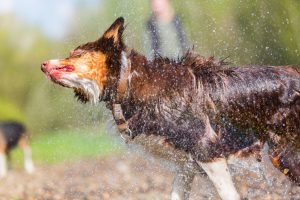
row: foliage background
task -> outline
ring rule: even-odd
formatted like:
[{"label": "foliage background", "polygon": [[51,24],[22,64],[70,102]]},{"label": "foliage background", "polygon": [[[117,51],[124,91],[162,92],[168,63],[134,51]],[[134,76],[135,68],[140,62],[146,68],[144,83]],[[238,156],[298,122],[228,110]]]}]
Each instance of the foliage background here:
[{"label": "foliage background", "polygon": [[[127,22],[127,28],[125,32],[125,37],[127,45],[142,52],[146,51],[143,47],[143,37],[144,23],[150,14],[149,1],[133,0],[105,0],[93,1],[93,6],[86,6],[85,0],[75,0],[73,17],[68,23],[64,37],[52,38],[41,30],[39,26],[28,22],[20,17],[14,12],[0,13],[0,120],[14,119],[24,122],[29,128],[30,134],[34,136],[46,132],[64,129],[73,129],[79,127],[89,127],[107,121],[109,114],[105,113],[102,105],[95,107],[82,105],[74,100],[72,91],[51,84],[40,71],[40,62],[53,58],[60,58],[68,55],[69,50],[82,43],[96,39],[113,21],[117,16],[124,16]],[[185,1],[173,0],[173,4],[178,14],[182,19],[191,45],[201,54],[207,56],[213,55],[217,58],[229,57],[229,61],[235,65],[250,64],[277,65],[300,64],[300,0],[246,0],[242,1],[230,0],[191,0]],[[31,12],[35,12],[34,7]]]}]

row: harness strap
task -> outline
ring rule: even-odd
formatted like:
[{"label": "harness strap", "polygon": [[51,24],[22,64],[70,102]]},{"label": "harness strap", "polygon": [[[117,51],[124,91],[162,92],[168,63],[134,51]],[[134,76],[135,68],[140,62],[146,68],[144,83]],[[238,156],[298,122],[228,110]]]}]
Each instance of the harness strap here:
[{"label": "harness strap", "polygon": [[121,107],[121,104],[113,104],[113,108],[112,110],[114,119],[117,125],[119,131],[122,138],[125,142],[126,143],[128,143],[129,140],[133,139],[133,135],[130,129],[129,128],[128,123],[125,119],[124,114],[123,116],[123,111]]},{"label": "harness strap", "polygon": [[131,70],[131,64],[130,60],[127,60],[127,66],[122,66],[121,68],[120,77],[117,88],[116,99],[116,103],[118,103],[120,104],[126,95],[126,94],[128,87],[129,81],[129,77]]},{"label": "harness strap", "polygon": [[127,60],[127,54],[126,57],[121,59],[126,59],[122,62],[127,62],[126,66],[121,65],[120,77],[117,88],[116,99],[112,106],[112,112],[119,131],[122,138],[124,139],[125,143],[127,143],[130,139],[134,139],[131,131],[129,128],[128,123],[125,118],[123,112],[121,105],[121,103],[124,99],[126,97],[126,93],[128,89],[130,70],[131,72],[131,64],[130,60]]}]

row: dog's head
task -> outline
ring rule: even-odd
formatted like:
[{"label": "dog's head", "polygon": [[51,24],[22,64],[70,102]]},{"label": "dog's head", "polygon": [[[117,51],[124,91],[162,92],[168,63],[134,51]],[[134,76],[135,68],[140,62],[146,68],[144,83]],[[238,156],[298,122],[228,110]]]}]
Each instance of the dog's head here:
[{"label": "dog's head", "polygon": [[81,45],[70,52],[70,57],[63,59],[58,59],[46,61],[42,63],[41,69],[52,81],[65,87],[73,88],[76,96],[83,102],[91,101],[91,102],[96,103],[103,98],[108,82],[111,84],[115,83],[122,65],[127,65],[127,59],[125,51],[126,48],[122,40],[122,34],[124,30],[124,19],[120,16],[98,40]]}]

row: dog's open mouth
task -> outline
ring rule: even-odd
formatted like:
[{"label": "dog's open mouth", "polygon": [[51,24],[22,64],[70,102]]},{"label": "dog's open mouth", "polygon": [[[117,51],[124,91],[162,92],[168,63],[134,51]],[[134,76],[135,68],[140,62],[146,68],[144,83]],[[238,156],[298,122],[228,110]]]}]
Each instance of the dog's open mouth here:
[{"label": "dog's open mouth", "polygon": [[64,66],[53,68],[53,70],[66,72],[70,72],[74,71],[75,67],[74,69],[74,66],[70,65],[65,65],[67,66]]},{"label": "dog's open mouth", "polygon": [[69,87],[68,86],[64,84],[59,81],[61,78],[62,74],[66,72],[70,72],[74,71],[75,67],[71,65],[66,65],[64,66],[54,67],[50,68],[42,67],[42,71],[46,74],[47,78],[56,83],[61,85],[65,87]]},{"label": "dog's open mouth", "polygon": [[44,71],[46,74],[51,76],[54,75],[60,74],[62,72],[70,72],[74,71],[75,67],[71,65],[68,65],[64,66],[54,67],[48,70],[44,70]]}]

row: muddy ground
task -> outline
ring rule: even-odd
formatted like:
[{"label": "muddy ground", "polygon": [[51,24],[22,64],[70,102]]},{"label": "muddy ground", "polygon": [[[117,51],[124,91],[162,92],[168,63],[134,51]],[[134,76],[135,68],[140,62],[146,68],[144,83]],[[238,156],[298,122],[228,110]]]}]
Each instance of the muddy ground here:
[{"label": "muddy ground", "polygon": [[[0,199],[6,200],[10,199],[15,200],[31,200],[35,199],[48,200],[74,199],[82,200],[105,199],[112,199],[119,200],[123,199],[142,200],[159,200],[170,199],[171,185],[174,174],[159,165],[146,160],[142,157],[132,154],[118,155],[105,158],[90,159],[50,166],[37,166],[36,172],[32,175],[28,175],[21,169],[10,170],[8,176],[0,181]],[[266,176],[262,175],[257,163],[250,161],[245,163],[238,163],[232,166],[231,170],[234,175],[234,181],[240,192],[243,196],[253,200],[264,199],[300,199],[300,187],[291,187],[288,181],[276,171],[269,169],[268,180],[266,182]],[[212,185],[206,177],[201,176],[197,176],[192,189],[191,199],[219,199]]]}]

